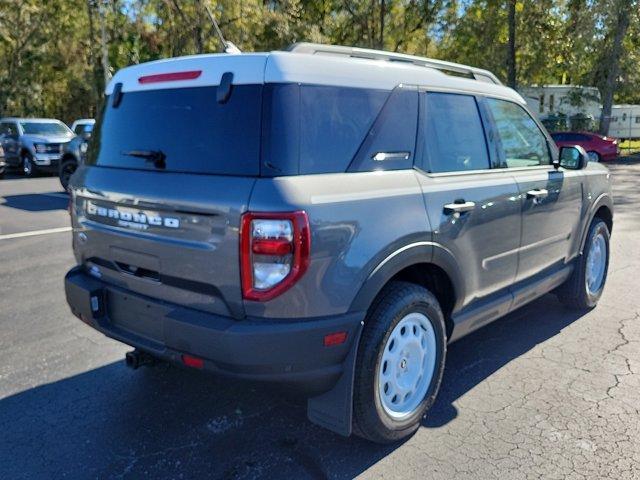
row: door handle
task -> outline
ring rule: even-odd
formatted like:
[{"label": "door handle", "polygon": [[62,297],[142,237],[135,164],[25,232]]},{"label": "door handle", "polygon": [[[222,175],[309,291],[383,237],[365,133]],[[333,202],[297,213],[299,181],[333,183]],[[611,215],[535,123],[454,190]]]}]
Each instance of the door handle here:
[{"label": "door handle", "polygon": [[470,211],[475,208],[475,202],[469,201],[464,202],[457,202],[451,203],[444,205],[444,212],[448,214],[455,213],[462,213]]},{"label": "door handle", "polygon": [[527,192],[527,198],[538,199],[543,199],[547,197],[548,195],[548,190],[546,189],[534,189]]}]

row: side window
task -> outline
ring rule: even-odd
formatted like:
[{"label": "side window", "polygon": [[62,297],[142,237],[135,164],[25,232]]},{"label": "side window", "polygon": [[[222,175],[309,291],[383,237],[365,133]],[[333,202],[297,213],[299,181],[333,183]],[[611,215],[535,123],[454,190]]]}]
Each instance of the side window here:
[{"label": "side window", "polygon": [[413,153],[416,143],[416,134],[418,118],[418,109],[419,95],[417,87],[395,87],[365,138],[350,166],[348,171],[366,171],[411,169],[413,165]]},{"label": "side window", "polygon": [[424,97],[423,148],[425,155],[424,169],[432,173],[488,169],[490,164],[485,135],[476,101],[473,96],[456,94],[440,93],[426,93]]},{"label": "side window", "polygon": [[546,138],[529,114],[520,106],[511,102],[495,99],[487,99],[487,104],[495,122],[507,167],[511,168],[544,165],[549,165],[551,160]]},{"label": "side window", "polygon": [[344,172],[350,163],[388,96],[389,92],[380,90],[322,86],[302,85],[300,89],[300,140],[299,149],[301,174]]},{"label": "side window", "polygon": [[17,130],[14,124],[6,122],[2,122],[0,125],[0,135],[17,135]]}]

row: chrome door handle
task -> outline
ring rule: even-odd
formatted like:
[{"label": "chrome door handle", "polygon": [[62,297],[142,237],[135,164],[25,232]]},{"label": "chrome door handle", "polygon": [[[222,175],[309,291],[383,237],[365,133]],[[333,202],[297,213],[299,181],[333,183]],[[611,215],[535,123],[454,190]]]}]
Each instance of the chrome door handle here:
[{"label": "chrome door handle", "polygon": [[461,213],[470,211],[475,208],[475,202],[469,201],[458,203],[452,203],[444,205],[444,209],[445,213]]},{"label": "chrome door handle", "polygon": [[548,195],[548,190],[546,189],[535,189],[527,192],[527,198],[540,199],[546,198]]}]

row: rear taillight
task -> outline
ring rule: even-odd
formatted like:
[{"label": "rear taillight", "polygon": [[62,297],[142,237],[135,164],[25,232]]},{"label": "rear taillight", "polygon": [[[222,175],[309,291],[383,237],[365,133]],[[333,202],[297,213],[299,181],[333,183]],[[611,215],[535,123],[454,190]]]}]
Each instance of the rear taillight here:
[{"label": "rear taillight", "polygon": [[310,249],[310,231],[308,217],[305,211],[281,213],[265,213],[247,212],[242,216],[240,237],[241,257],[241,274],[243,297],[248,300],[267,301],[281,294],[292,286],[304,273],[308,268]]}]

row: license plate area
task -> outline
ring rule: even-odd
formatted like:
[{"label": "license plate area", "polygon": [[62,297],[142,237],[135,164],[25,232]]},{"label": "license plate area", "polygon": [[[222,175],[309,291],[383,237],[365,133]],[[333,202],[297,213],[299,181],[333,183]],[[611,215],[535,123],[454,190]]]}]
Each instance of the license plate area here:
[{"label": "license plate area", "polygon": [[164,344],[163,320],[169,309],[160,305],[147,301],[143,298],[126,293],[122,293],[108,288],[107,293],[107,307],[108,317],[111,324],[120,329],[130,332],[157,343]]}]

